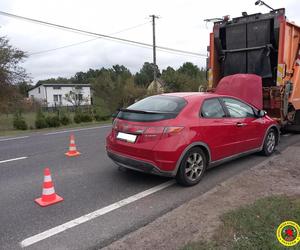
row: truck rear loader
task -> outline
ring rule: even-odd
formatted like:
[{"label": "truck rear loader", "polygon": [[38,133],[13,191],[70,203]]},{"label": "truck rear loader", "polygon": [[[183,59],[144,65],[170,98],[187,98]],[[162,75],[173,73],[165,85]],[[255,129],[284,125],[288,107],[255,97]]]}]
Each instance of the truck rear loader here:
[{"label": "truck rear loader", "polygon": [[227,16],[221,21],[214,22],[213,31],[210,35],[210,43],[208,47],[209,56],[207,61],[208,75],[208,89],[212,90],[216,89],[219,82],[223,77],[236,74],[254,74],[260,76],[262,80],[262,87],[263,109],[267,111],[268,115],[279,122],[283,129],[296,131],[300,131],[300,27],[294,23],[288,21],[285,15],[285,9],[277,9],[265,14],[258,13],[249,15],[243,11],[243,16],[231,19]]}]

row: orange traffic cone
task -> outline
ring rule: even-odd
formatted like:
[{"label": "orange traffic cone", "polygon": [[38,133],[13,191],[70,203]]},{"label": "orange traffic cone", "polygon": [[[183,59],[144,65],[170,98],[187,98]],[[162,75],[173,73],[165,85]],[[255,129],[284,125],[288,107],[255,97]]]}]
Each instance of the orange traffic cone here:
[{"label": "orange traffic cone", "polygon": [[79,153],[81,152],[77,151],[75,141],[74,135],[72,134],[71,133],[70,138],[69,151],[64,154],[70,157],[77,156],[81,154]]},{"label": "orange traffic cone", "polygon": [[63,198],[56,194],[55,191],[51,176],[50,170],[49,168],[45,168],[44,171],[44,179],[43,186],[42,197],[40,198],[35,199],[35,202],[42,206],[42,207],[47,206],[63,201]]}]

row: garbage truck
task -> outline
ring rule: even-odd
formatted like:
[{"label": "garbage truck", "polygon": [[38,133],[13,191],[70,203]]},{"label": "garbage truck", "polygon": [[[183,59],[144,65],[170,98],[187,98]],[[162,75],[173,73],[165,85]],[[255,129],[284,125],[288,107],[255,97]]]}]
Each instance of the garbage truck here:
[{"label": "garbage truck", "polygon": [[[210,34],[210,39],[208,49],[207,69],[208,87],[208,91],[214,91],[222,78],[233,75],[254,74],[261,78],[261,87],[257,91],[257,95],[261,95],[263,107],[267,114],[278,122],[284,130],[300,131],[300,27],[293,22],[288,21],[285,15],[285,8],[273,10],[264,14],[260,13],[250,14],[243,12],[241,16],[231,19],[228,15],[214,22],[213,26],[213,30]],[[228,88],[234,88],[234,86],[229,84]],[[248,80],[246,84],[252,84]]]}]

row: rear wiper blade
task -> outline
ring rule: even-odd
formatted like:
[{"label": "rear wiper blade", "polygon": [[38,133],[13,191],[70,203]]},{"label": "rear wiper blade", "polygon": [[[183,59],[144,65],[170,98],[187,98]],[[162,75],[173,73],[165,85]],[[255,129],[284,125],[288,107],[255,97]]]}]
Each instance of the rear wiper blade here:
[{"label": "rear wiper blade", "polygon": [[148,111],[138,110],[130,109],[122,108],[120,109],[119,110],[119,111],[126,112],[138,113],[145,114],[177,114],[174,112],[166,112],[152,111]]}]

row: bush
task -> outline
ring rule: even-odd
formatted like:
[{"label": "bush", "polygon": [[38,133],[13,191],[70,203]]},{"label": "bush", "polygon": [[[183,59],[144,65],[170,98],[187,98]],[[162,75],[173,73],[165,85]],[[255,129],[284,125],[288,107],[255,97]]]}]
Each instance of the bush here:
[{"label": "bush", "polygon": [[96,121],[105,121],[109,119],[110,118],[112,117],[109,115],[105,115],[95,114],[95,116],[94,116]]},{"label": "bush", "polygon": [[27,130],[28,128],[27,124],[24,118],[20,113],[16,113],[14,116],[13,122],[13,126],[15,129],[22,130]]},{"label": "bush", "polygon": [[74,122],[78,124],[81,123],[81,113],[76,112],[74,116]]},{"label": "bush", "polygon": [[92,122],[93,120],[93,118],[91,114],[89,113],[82,113],[81,116],[81,121],[84,122]]},{"label": "bush", "polygon": [[56,116],[47,116],[46,119],[47,125],[50,127],[59,127],[60,125],[60,121],[59,117],[55,115]]},{"label": "bush", "polygon": [[40,129],[48,127],[48,125],[46,121],[46,119],[44,115],[41,111],[38,111],[36,117],[35,123],[35,127],[38,129]]},{"label": "bush", "polygon": [[94,121],[93,120],[93,118],[91,114],[89,113],[76,112],[74,118],[75,123],[88,122]]},{"label": "bush", "polygon": [[70,117],[69,117],[66,115],[62,115],[60,118],[60,123],[63,125],[67,125],[71,123],[71,121]]},{"label": "bush", "polygon": [[111,118],[111,114],[110,113],[107,109],[98,107],[95,107],[94,110],[94,117],[96,121],[103,121],[107,120]]}]

